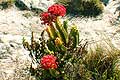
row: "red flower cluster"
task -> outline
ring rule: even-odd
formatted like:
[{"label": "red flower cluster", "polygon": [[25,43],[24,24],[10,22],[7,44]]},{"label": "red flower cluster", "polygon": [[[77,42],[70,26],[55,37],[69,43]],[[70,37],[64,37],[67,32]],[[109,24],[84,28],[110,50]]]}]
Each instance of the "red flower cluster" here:
[{"label": "red flower cluster", "polygon": [[41,65],[43,69],[56,69],[57,68],[57,64],[56,60],[57,58],[53,55],[45,55],[47,56],[43,56],[40,61],[41,63]]},{"label": "red flower cluster", "polygon": [[47,24],[48,25],[55,21],[56,20],[56,16],[52,15],[51,14],[47,12],[43,12],[40,16],[42,21],[43,21],[43,24]]},{"label": "red flower cluster", "polygon": [[56,4],[52,5],[52,6],[48,8],[48,12],[44,12],[40,15],[41,19],[43,22],[43,24],[47,24],[48,25],[55,21],[58,15],[59,16],[65,16],[66,12],[66,9],[63,5]]},{"label": "red flower cluster", "polygon": [[52,5],[52,6],[48,8],[48,12],[54,15],[59,16],[65,16],[66,12],[66,9],[63,5],[56,4]]}]

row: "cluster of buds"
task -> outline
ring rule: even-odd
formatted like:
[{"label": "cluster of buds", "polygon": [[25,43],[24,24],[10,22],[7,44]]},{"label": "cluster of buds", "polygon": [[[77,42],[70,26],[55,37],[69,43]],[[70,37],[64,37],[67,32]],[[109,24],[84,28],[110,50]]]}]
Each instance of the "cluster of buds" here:
[{"label": "cluster of buds", "polygon": [[57,68],[57,64],[56,60],[57,58],[53,55],[46,55],[42,57],[40,61],[41,63],[42,68],[45,69],[56,69]]},{"label": "cluster of buds", "polygon": [[47,12],[43,12],[40,16],[42,21],[43,21],[43,25],[44,24],[50,25],[53,21],[54,22],[58,16],[65,16],[66,12],[66,8],[62,5],[58,4],[56,4],[52,5],[51,7],[49,7]]},{"label": "cluster of buds", "polygon": [[66,12],[66,9],[63,5],[55,4],[53,5],[52,6],[48,8],[48,12],[56,16],[65,16]]}]

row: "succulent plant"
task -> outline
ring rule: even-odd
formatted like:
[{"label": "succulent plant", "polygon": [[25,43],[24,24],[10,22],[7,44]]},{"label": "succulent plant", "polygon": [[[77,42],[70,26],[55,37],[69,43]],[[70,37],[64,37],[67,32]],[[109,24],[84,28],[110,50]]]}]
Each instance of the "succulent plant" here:
[{"label": "succulent plant", "polygon": [[[30,55],[32,58],[34,63],[35,62],[41,67],[36,69],[40,74],[39,73],[40,80],[42,80],[48,78],[48,77],[54,79],[54,78],[59,80],[63,79],[67,79],[64,77],[70,77],[69,74],[65,74],[70,70],[74,70],[76,71],[69,73],[77,75],[77,68],[75,64],[79,64],[82,53],[81,51],[85,51],[85,49],[86,43],[84,46],[82,45],[78,47],[79,41],[79,32],[76,25],[69,26],[68,24],[68,20],[62,22],[61,20],[60,22],[60,17],[58,16],[59,15],[63,16],[65,12],[63,13],[62,13],[59,11],[51,12],[53,11],[55,11],[51,9],[59,10],[55,8],[57,8],[61,9],[64,7],[56,4],[52,7],[49,8],[50,13],[49,12],[45,12],[45,14],[42,14],[42,16],[41,20],[43,20],[43,24],[47,24],[47,26],[43,31],[39,40],[40,41],[36,41],[34,38],[34,35],[32,31],[31,43],[26,42],[25,38],[24,40],[23,38],[23,46],[29,50],[30,51]],[[55,59],[57,63],[56,62],[57,67],[53,67],[56,65],[52,64],[49,64],[50,59],[49,61],[49,56],[48,57],[47,59],[45,59],[46,61],[43,60],[44,63],[41,63],[40,60],[43,59],[43,56],[47,56],[45,55],[52,55],[56,57],[56,59]],[[44,36],[44,34],[46,31],[48,35],[48,39],[46,40]],[[50,69],[46,69],[42,68],[44,64],[49,68]],[[72,27],[71,28],[70,32],[68,32],[68,27]],[[36,71],[32,71],[36,74],[38,73]],[[57,15],[55,15],[51,14],[52,13],[56,13]],[[54,18],[54,20],[52,19],[50,18]],[[50,68],[54,68],[54,70],[52,69]],[[73,77],[70,78],[73,79]],[[64,8],[63,10],[65,10]],[[51,21],[53,22],[50,22]]]}]

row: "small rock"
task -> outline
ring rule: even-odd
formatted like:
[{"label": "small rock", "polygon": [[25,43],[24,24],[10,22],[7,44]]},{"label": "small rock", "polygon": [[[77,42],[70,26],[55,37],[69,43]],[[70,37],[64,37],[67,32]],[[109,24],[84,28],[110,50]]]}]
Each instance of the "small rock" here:
[{"label": "small rock", "polygon": [[18,0],[20,4],[21,3],[22,4],[23,2],[23,5],[30,9],[33,8],[40,9],[44,11],[47,11],[47,8],[53,4],[56,3],[52,0]]}]

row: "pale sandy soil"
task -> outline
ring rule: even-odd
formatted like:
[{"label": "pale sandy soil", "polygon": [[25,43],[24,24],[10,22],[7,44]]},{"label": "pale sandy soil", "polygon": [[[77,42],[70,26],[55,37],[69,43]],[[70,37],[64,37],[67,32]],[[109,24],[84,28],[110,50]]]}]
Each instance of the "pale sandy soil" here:
[{"label": "pale sandy soil", "polygon": [[[26,39],[30,40],[31,32],[32,31],[37,32],[35,33],[40,33],[43,27],[40,27],[40,24],[39,17],[35,16],[33,18],[33,13],[28,11],[20,11],[15,8],[11,7],[11,8],[4,10],[0,10],[0,80],[33,80],[29,74],[27,66],[28,67],[30,67],[31,61],[31,59],[29,57],[29,52],[28,52],[23,48],[22,43],[22,38],[25,36]],[[22,15],[27,13],[31,15],[29,18],[27,18]]]}]

